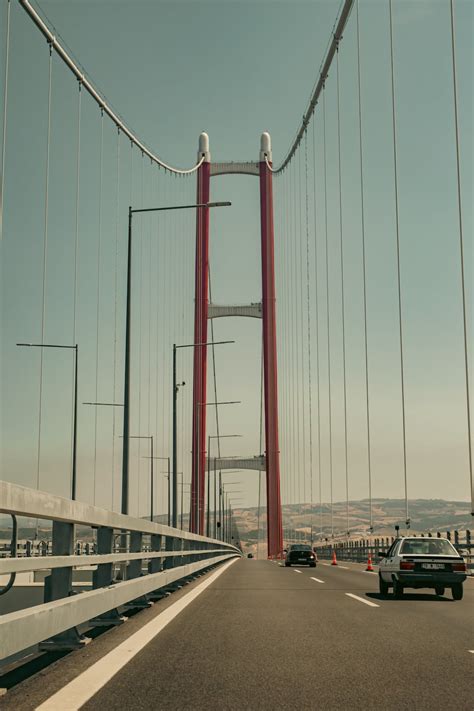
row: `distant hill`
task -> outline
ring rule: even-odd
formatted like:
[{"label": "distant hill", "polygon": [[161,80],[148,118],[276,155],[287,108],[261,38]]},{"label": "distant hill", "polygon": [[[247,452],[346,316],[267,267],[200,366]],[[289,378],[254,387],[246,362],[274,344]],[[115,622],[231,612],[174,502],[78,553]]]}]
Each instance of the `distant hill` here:
[{"label": "distant hill", "polygon": [[[411,533],[422,533],[452,530],[474,530],[474,520],[470,512],[470,504],[465,501],[448,501],[440,499],[415,499],[408,502]],[[285,541],[297,540],[316,541],[331,536],[331,507],[326,503],[322,507],[322,517],[319,505],[303,504],[283,505],[282,510],[284,537]],[[337,502],[333,504],[333,524],[335,540],[347,540],[347,531],[351,540],[369,536],[369,499],[358,501],[349,501],[348,526],[347,525],[346,502]],[[395,525],[399,525],[401,533],[405,531],[405,502],[401,499],[378,499],[372,500],[373,536],[388,536],[395,535]],[[266,534],[266,512],[262,511],[260,517],[260,533],[258,529],[258,508],[236,509],[235,519],[244,549],[255,553],[257,540],[264,541]]]}]

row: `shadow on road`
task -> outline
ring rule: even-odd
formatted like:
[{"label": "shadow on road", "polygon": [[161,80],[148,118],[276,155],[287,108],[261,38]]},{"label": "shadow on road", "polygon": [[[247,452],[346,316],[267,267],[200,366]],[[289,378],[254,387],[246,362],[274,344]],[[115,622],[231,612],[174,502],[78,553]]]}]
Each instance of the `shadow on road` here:
[{"label": "shadow on road", "polygon": [[395,597],[393,594],[383,595],[379,593],[367,592],[366,596],[371,599],[385,601],[408,601],[431,602],[455,602],[452,599],[445,596],[439,596],[434,594],[424,593],[405,593],[399,597]]}]

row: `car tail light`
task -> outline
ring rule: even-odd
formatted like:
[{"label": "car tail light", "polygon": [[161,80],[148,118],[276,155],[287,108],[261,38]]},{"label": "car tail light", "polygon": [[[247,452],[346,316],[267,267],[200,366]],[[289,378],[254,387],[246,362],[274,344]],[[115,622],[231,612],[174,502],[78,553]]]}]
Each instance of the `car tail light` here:
[{"label": "car tail light", "polygon": [[414,562],[402,561],[400,563],[400,570],[414,570],[415,566],[415,564]]},{"label": "car tail light", "polygon": [[453,571],[462,572],[466,572],[466,563],[464,562],[460,563],[453,563],[452,565],[452,569]]},{"label": "car tail light", "polygon": [[314,555],[310,555],[309,558],[312,560],[314,560]]}]

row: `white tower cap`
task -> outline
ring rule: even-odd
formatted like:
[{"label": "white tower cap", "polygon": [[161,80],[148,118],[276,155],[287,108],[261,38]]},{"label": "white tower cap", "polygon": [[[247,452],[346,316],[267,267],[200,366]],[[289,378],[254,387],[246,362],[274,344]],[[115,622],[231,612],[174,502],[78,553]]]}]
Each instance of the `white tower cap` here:
[{"label": "white tower cap", "polygon": [[210,162],[211,158],[209,148],[209,137],[206,132],[202,132],[199,137],[198,152],[198,162],[204,156],[205,162]]},{"label": "white tower cap", "polygon": [[260,147],[260,158],[259,158],[262,163],[266,158],[269,162],[273,162],[272,161],[271,138],[269,132],[265,132],[261,134]]}]

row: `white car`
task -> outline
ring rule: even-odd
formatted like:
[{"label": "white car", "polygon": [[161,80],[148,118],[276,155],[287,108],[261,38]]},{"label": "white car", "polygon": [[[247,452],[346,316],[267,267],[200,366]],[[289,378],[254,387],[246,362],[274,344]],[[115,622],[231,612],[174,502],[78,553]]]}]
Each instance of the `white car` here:
[{"label": "white car", "polygon": [[395,540],[388,551],[378,553],[381,558],[379,565],[379,590],[382,595],[388,594],[389,587],[393,586],[393,592],[396,597],[400,597],[403,593],[405,588],[433,588],[437,595],[443,595],[446,587],[451,588],[453,600],[461,600],[463,596],[463,583],[467,575],[465,561],[448,540],[439,538],[421,537],[400,537]]}]

